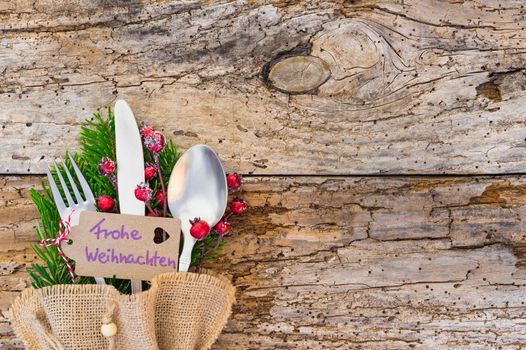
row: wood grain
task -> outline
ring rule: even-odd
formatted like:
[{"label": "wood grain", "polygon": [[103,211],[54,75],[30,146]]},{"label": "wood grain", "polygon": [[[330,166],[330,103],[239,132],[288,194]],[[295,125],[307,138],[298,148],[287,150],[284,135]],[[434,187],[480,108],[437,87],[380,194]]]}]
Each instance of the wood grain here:
[{"label": "wood grain", "polygon": [[[249,212],[239,222],[219,258],[210,267],[232,278],[238,290],[235,312],[214,349],[295,349],[299,348],[426,349],[487,349],[491,348],[520,349],[526,340],[526,270],[523,265],[526,257],[520,249],[526,245],[526,232],[522,218],[526,209],[526,179],[519,176],[498,177],[389,177],[381,178],[359,177],[247,177],[244,194],[250,204]],[[20,243],[0,245],[1,310],[4,316],[11,301],[28,284],[23,268],[34,259],[27,246],[34,237],[27,231]],[[1,195],[3,207],[20,214],[3,222],[2,240],[21,221],[30,226],[34,223],[34,210],[24,213],[27,188],[38,185],[39,177],[4,177]],[[0,324],[4,344],[16,343],[5,318]]]},{"label": "wood grain", "polygon": [[[356,174],[503,173],[525,171],[526,49],[524,45],[525,11],[522,1],[483,1],[419,1],[285,2],[182,2],[162,1],[98,2],[41,0],[37,1],[0,2],[0,125],[0,173],[15,174],[41,173],[51,157],[63,156],[64,148],[75,149],[80,123],[94,111],[112,103],[117,95],[128,99],[139,117],[172,134],[184,149],[201,141],[214,147],[230,167],[252,174]],[[305,68],[295,56],[320,63],[311,82],[301,75]]]}]

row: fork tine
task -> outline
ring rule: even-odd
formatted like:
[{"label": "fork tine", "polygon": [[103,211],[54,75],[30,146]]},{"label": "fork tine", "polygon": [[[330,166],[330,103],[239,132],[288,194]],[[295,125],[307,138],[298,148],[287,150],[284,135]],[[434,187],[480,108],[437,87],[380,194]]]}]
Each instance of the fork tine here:
[{"label": "fork tine", "polygon": [[89,202],[95,203],[95,199],[93,193],[90,188],[82,173],[78,167],[72,156],[68,153],[71,162],[76,174],[80,184],[83,190],[86,201],[91,201]]},{"label": "fork tine", "polygon": [[64,219],[65,221],[66,212],[65,214],[66,208],[66,207],[59,190],[48,167],[46,170],[47,175],[49,183],[53,196],[57,209],[63,221]]},{"label": "fork tine", "polygon": [[58,166],[55,161],[53,161],[59,180],[62,186],[63,191],[66,197],[69,207],[73,207],[75,204],[72,198],[68,188],[64,180],[60,170]]},{"label": "fork tine", "polygon": [[74,181],[64,161],[62,161],[62,166],[65,170],[67,176],[71,185],[72,189],[74,193],[78,204],[84,202],[83,198],[82,198]]}]

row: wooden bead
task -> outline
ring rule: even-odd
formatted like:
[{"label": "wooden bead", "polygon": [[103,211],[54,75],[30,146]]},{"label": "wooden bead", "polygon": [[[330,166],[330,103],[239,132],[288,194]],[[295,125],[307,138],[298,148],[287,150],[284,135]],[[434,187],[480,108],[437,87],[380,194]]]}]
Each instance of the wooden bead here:
[{"label": "wooden bead", "polygon": [[117,331],[117,326],[116,324],[112,322],[113,323],[103,324],[101,327],[101,332],[103,336],[107,337],[111,337],[116,335]]}]

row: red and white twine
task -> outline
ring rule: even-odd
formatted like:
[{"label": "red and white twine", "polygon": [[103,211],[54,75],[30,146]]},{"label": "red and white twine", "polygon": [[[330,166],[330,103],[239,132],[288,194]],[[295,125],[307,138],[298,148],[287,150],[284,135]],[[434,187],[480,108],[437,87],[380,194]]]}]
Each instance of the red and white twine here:
[{"label": "red and white twine", "polygon": [[61,247],[61,243],[69,240],[69,235],[71,232],[71,224],[70,226],[71,213],[66,221],[60,220],[58,236],[55,238],[45,238],[39,242],[40,246],[45,247],[49,247],[56,246],[58,251],[58,252],[64,261],[67,267],[70,276],[73,283],[75,278],[74,274],[73,269],[68,259],[64,253]]}]

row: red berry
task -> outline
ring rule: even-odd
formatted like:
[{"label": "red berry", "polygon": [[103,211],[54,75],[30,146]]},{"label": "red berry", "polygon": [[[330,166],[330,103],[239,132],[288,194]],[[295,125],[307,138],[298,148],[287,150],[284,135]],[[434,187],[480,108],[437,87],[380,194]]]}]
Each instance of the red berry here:
[{"label": "red berry", "polygon": [[146,164],[145,171],[145,178],[146,180],[150,180],[154,178],[157,174],[157,170],[155,166],[150,164]]},{"label": "red berry", "polygon": [[144,124],[140,130],[140,134],[143,139],[153,134],[155,131],[153,128]]},{"label": "red berry", "polygon": [[155,195],[155,200],[161,203],[165,202],[164,201],[165,196],[164,192],[160,191],[158,191]]},{"label": "red berry", "polygon": [[165,145],[165,139],[164,135],[160,132],[159,131],[155,131],[150,135],[145,137],[144,139],[144,143],[147,149],[152,152],[154,153],[158,153],[162,151]]},{"label": "red berry", "polygon": [[236,173],[230,173],[232,174],[227,174],[226,178],[228,187],[231,191],[236,191],[241,185],[241,177]]},{"label": "red berry", "polygon": [[205,221],[204,221],[199,218],[195,218],[194,220],[190,220],[190,222],[192,226],[190,230],[190,233],[195,239],[200,240],[204,238],[209,234],[210,228],[209,224]]},{"label": "red berry", "polygon": [[114,207],[115,203],[114,199],[111,197],[107,195],[103,195],[97,199],[97,207],[98,207],[100,211],[107,212],[112,211]]},{"label": "red berry", "polygon": [[243,213],[246,209],[247,208],[247,204],[246,201],[238,197],[237,197],[231,202],[230,207],[230,209],[233,214],[239,215]]},{"label": "red berry", "polygon": [[149,202],[151,200],[152,196],[152,191],[147,183],[140,183],[136,188],[134,192],[136,198],[141,201],[145,202]]},{"label": "red berry", "polygon": [[98,166],[99,173],[104,176],[109,176],[113,174],[116,168],[115,164],[110,158],[106,157],[104,157],[99,161]]},{"label": "red berry", "polygon": [[225,219],[221,219],[214,227],[215,231],[221,236],[228,234],[231,228],[231,223],[229,222]]}]

